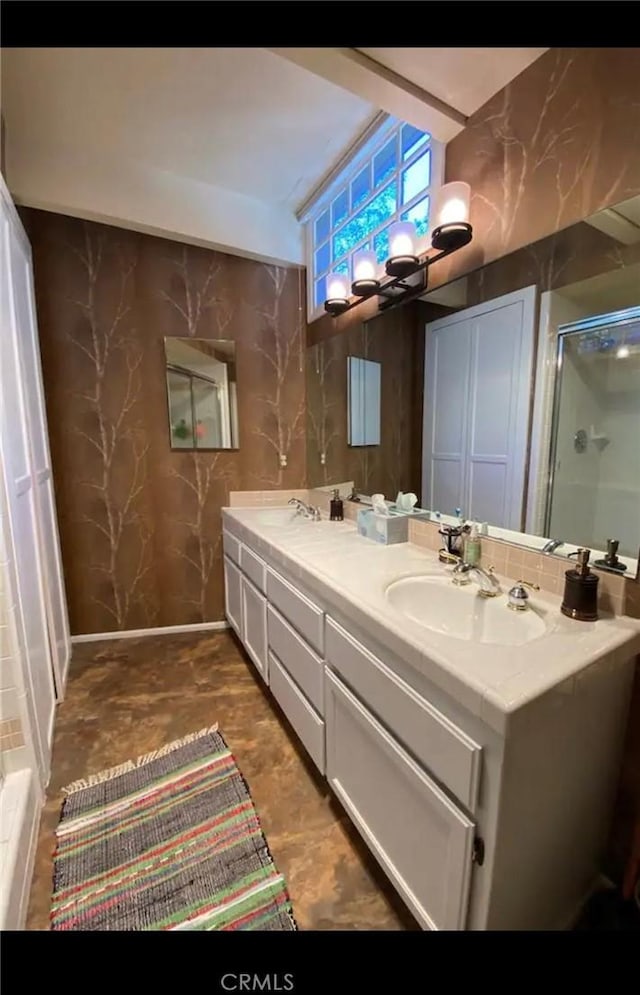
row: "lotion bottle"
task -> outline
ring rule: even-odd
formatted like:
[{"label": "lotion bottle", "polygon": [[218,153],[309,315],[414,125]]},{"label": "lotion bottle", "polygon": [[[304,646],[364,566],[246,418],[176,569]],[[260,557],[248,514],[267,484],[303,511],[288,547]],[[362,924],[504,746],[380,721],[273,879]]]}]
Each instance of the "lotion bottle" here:
[{"label": "lotion bottle", "polygon": [[471,526],[470,531],[464,541],[464,547],[463,558],[465,562],[471,565],[475,565],[479,564],[481,555],[481,542],[479,534],[478,524],[474,522]]}]

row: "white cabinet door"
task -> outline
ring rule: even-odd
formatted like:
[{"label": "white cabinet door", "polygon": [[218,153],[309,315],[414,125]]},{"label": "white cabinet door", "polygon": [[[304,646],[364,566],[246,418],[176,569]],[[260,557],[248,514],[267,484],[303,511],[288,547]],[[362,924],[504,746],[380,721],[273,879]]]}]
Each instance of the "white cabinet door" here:
[{"label": "white cabinet door", "polygon": [[225,612],[228,620],[240,638],[242,639],[242,606],[241,583],[241,574],[239,569],[229,557],[225,555],[224,560],[225,602]]},{"label": "white cabinet door", "polygon": [[467,517],[516,530],[522,529],[524,484],[527,450],[533,347],[533,314],[534,288],[529,288],[531,293],[520,292],[492,302],[492,309],[479,314],[473,321],[470,389],[469,455],[467,490]]},{"label": "white cabinet door", "polygon": [[267,600],[244,575],[241,579],[242,599],[242,639],[246,650],[256,666],[264,681],[268,684],[267,631]]},{"label": "white cabinet door", "polygon": [[0,448],[10,525],[10,555],[14,562],[19,606],[18,633],[27,692],[27,705],[33,720],[33,735],[44,780],[48,775],[55,702],[54,682],[48,633],[43,580],[44,569],[40,549],[37,517],[36,488],[28,430],[27,398],[21,375],[18,336],[22,333],[17,323],[17,306],[10,267],[13,253],[14,225],[3,199],[2,224],[0,243],[0,293],[1,323],[0,346]]},{"label": "white cabinet door", "polygon": [[464,930],[471,874],[474,824],[419,767],[331,671],[326,670],[326,769],[329,782],[372,851],[422,926],[431,929]]},{"label": "white cabinet door", "polygon": [[471,321],[452,318],[449,325],[441,328],[439,322],[427,327],[425,366],[423,466],[423,491],[421,501],[423,507],[452,516],[456,507],[463,507],[466,477],[468,422],[468,393],[471,337]]},{"label": "white cabinet door", "polygon": [[522,528],[523,498],[527,451],[534,329],[535,287],[529,287],[431,323],[426,331],[422,505],[450,515],[460,506],[464,517],[515,530]]},{"label": "white cabinet door", "polygon": [[30,439],[42,569],[42,577],[54,674],[58,698],[63,696],[70,656],[71,645],[52,477],[39,348],[37,333],[30,252],[26,241],[13,237],[11,244],[11,269],[14,292],[14,306],[28,429]]}]

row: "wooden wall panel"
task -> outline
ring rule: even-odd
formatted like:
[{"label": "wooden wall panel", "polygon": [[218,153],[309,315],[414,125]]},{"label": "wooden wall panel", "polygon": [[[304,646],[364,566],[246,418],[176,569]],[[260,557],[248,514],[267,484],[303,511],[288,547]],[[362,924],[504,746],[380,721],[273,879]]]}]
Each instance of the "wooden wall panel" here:
[{"label": "wooden wall panel", "polygon": [[[21,212],[33,247],[37,306],[56,496],[72,632],[78,634],[223,619],[221,511],[231,489],[305,486],[306,468],[303,288],[300,271],[270,266],[226,254],[46,212],[25,209]],[[171,450],[169,442],[163,343],[165,335],[234,339],[237,352],[240,450],[197,453]],[[287,467],[280,466],[279,453],[286,455]]]}]

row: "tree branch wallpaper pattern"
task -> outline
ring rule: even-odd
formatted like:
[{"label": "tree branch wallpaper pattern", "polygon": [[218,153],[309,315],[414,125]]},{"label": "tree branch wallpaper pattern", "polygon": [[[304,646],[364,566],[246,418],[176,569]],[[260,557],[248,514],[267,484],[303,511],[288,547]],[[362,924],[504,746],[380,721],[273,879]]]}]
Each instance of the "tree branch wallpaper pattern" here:
[{"label": "tree branch wallpaper pattern", "polygon": [[[306,486],[304,287],[301,273],[125,230],[25,208],[21,213],[32,244],[39,328],[56,497],[72,633],[76,634],[220,620],[224,617],[220,510],[232,489]],[[170,449],[163,340],[167,336],[232,339],[236,342],[240,444],[239,451],[182,452]]]},{"label": "tree branch wallpaper pattern", "polygon": [[447,144],[446,180],[467,180],[472,190],[471,217],[477,239],[434,269],[434,287],[572,224],[602,209],[640,193],[640,62],[637,48],[551,48],[472,115],[463,131]]},{"label": "tree branch wallpaper pattern", "polygon": [[[387,497],[395,497],[399,490],[420,492],[420,455],[422,446],[422,415],[424,326],[429,314],[436,316],[436,308],[414,302],[381,315],[371,321],[353,322],[344,333],[317,342],[307,350],[307,450],[309,486],[324,486],[332,482],[354,480],[358,489],[367,493],[382,491]],[[381,362],[381,442],[380,446],[352,447],[347,444],[347,358],[351,355]]]}]

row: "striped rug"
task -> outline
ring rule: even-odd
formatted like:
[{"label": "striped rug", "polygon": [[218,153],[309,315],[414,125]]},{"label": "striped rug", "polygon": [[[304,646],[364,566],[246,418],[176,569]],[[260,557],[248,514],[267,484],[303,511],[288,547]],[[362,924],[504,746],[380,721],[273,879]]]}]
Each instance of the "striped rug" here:
[{"label": "striped rug", "polygon": [[285,881],[276,869],[245,782],[221,734],[213,727],[169,744],[153,753],[68,786],[57,831],[51,922],[52,930],[296,930]]}]

